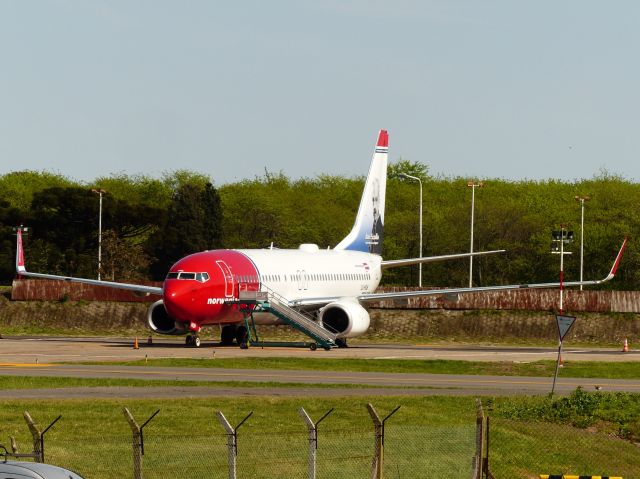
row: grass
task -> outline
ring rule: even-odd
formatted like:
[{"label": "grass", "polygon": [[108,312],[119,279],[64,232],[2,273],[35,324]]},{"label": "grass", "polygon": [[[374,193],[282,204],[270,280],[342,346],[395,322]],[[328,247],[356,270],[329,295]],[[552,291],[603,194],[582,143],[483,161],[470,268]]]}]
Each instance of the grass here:
[{"label": "grass", "polygon": [[[525,376],[530,377],[553,377],[556,362],[546,360],[526,363],[504,362],[482,362],[446,360],[356,359],[347,358],[333,359],[299,358],[264,358],[246,357],[244,358],[206,359],[171,358],[125,362],[109,363],[111,364],[135,366],[182,367],[217,368],[254,369],[309,370],[320,370],[366,372],[479,375]],[[583,378],[590,377],[608,379],[640,379],[640,362],[611,362],[567,361],[559,374],[565,377]]]},{"label": "grass", "polygon": [[[30,436],[21,414],[26,409],[43,428],[61,414],[62,418],[46,435],[46,460],[80,471],[94,479],[131,476],[131,431],[122,414],[122,407],[127,406],[141,425],[159,408],[160,412],[145,428],[144,476],[148,478],[173,477],[189,478],[226,477],[226,437],[215,416],[217,410],[221,410],[234,427],[253,410],[253,414],[238,430],[238,469],[240,477],[306,477],[307,432],[297,411],[302,405],[315,421],[331,408],[336,408],[320,425],[318,440],[318,477],[369,477],[373,447],[373,426],[364,404],[371,402],[383,418],[399,404],[402,408],[385,423],[385,477],[470,477],[470,462],[475,450],[475,401],[467,397],[429,397],[315,398],[293,399],[265,397],[158,400],[122,400],[0,401],[0,442],[13,435],[23,451],[29,450]],[[623,407],[636,414],[640,407],[640,395],[582,393],[570,400],[539,398],[495,398],[485,401],[485,409],[491,416],[491,468],[498,479],[511,477],[536,478],[540,473],[615,474],[631,479],[640,477],[640,457],[637,446],[611,435],[610,429],[619,427],[621,422],[615,411]],[[587,416],[595,411],[598,418],[587,429],[575,426],[569,417]],[[568,414],[551,420],[531,417],[541,410],[551,411],[560,408]]]},{"label": "grass", "polygon": [[[45,389],[111,387],[169,387],[173,386],[186,387],[241,387],[264,388],[351,388],[355,389],[373,387],[368,385],[352,384],[337,384],[268,382],[234,381],[207,381],[147,379],[109,378],[76,378],[72,377],[0,376],[0,390]],[[396,388],[385,386],[374,386],[378,388]],[[424,389],[417,387],[412,387],[409,389]]]},{"label": "grass", "polygon": [[0,324],[0,331],[5,337],[14,336],[45,336],[57,338],[60,337],[87,337],[98,338],[102,337],[117,338],[121,338],[124,336],[137,337],[146,337],[149,333],[148,327],[140,326],[139,328],[123,329],[96,328],[89,330],[85,328],[53,325],[4,325]]}]

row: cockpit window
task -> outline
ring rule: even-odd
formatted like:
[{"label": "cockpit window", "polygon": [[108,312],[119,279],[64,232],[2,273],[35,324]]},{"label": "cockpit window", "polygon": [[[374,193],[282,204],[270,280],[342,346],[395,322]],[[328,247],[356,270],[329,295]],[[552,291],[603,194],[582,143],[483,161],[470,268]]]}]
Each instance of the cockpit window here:
[{"label": "cockpit window", "polygon": [[185,272],[179,271],[181,272],[169,272],[166,277],[166,279],[192,280],[196,280],[202,283],[206,282],[210,279],[209,274],[206,272],[192,273],[194,272]]},{"label": "cockpit window", "polygon": [[208,273],[204,272],[202,273],[196,273],[195,278],[198,281],[202,283],[203,283],[209,280],[209,277]]}]

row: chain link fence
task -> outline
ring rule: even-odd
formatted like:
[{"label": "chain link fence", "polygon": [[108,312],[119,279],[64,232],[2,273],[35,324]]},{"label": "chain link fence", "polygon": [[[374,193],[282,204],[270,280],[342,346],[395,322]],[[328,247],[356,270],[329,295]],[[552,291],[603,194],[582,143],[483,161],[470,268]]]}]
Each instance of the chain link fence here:
[{"label": "chain link fence", "polygon": [[489,469],[495,478],[538,478],[540,474],[546,474],[584,476],[622,477],[626,479],[640,479],[640,448],[637,444],[621,439],[610,433],[603,433],[594,428],[580,428],[562,424],[514,420],[492,417],[490,423]]},{"label": "chain link fence", "polygon": [[[279,479],[340,478],[361,478],[472,477],[472,459],[475,453],[475,425],[449,427],[411,424],[394,424],[389,420],[381,436],[384,455],[379,454],[376,445],[377,435],[372,422],[364,422],[356,427],[345,427],[335,421],[325,421],[318,430],[310,432],[303,422],[284,424],[270,430],[254,427],[249,419],[242,427],[235,429],[236,438],[222,427],[216,433],[172,434],[157,434],[151,429],[143,434],[110,433],[108,423],[103,431],[95,430],[71,437],[65,434],[62,441],[60,429],[47,438],[45,462],[76,471],[89,479],[133,478],[138,479],[164,479],[178,477],[182,479],[271,478]],[[381,475],[376,475],[375,465],[382,464]],[[27,449],[25,442],[21,439],[22,450]],[[40,440],[34,435],[34,442]]]},{"label": "chain link fence", "polygon": [[[460,478],[537,479],[540,474],[558,474],[615,476],[627,479],[640,479],[640,447],[598,427],[581,428],[552,422],[503,418],[498,416],[487,418],[479,402],[477,423],[433,424],[401,421],[401,416],[387,417],[383,427],[362,415],[359,424],[347,426],[337,418],[330,417],[318,427],[318,423],[305,424],[303,420],[275,421],[270,429],[251,422],[252,417],[228,430],[216,423],[205,432],[192,426],[194,433],[188,433],[189,423],[179,432],[157,432],[159,428],[149,428],[142,435],[105,423],[102,430],[82,430],[77,434],[64,433],[64,420],[57,424],[47,436],[44,452],[44,461],[74,470],[90,479],[134,478],[141,479],[195,478],[199,479],[256,478],[294,479],[337,478]],[[32,452],[26,435],[18,439],[23,453]],[[43,438],[33,434],[34,444]],[[162,421],[161,415],[153,421]]]}]

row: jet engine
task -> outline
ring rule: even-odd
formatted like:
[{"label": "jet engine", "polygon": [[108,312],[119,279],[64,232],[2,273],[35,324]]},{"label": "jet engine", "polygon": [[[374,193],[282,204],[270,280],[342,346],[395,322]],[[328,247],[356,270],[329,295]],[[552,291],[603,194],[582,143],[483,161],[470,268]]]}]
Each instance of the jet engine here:
[{"label": "jet engine", "polygon": [[357,302],[349,300],[340,300],[329,304],[320,310],[319,320],[323,326],[330,331],[337,332],[340,338],[356,337],[362,335],[368,330],[370,323],[370,317],[368,312]]},{"label": "jet engine", "polygon": [[182,323],[177,322],[167,314],[162,298],[151,305],[147,313],[147,322],[150,329],[157,333],[171,335],[177,335],[184,334],[187,332],[183,327]]}]

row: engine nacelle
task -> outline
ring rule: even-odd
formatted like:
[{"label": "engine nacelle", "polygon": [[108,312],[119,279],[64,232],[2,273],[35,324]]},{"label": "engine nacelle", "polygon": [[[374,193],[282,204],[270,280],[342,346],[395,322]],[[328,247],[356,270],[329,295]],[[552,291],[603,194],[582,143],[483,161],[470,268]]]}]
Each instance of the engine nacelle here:
[{"label": "engine nacelle", "polygon": [[177,322],[169,316],[165,308],[162,300],[159,300],[151,305],[147,313],[147,323],[151,330],[160,334],[175,335],[180,335],[189,332],[183,327],[182,323]]},{"label": "engine nacelle", "polygon": [[362,335],[368,330],[370,323],[370,317],[368,312],[357,302],[344,299],[329,304],[320,310],[319,319],[322,325],[330,331],[337,332],[340,338],[356,337]]}]

